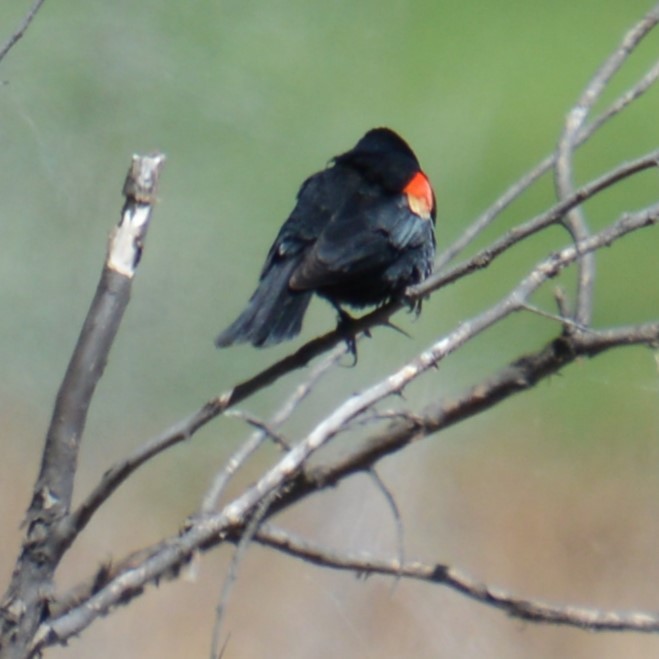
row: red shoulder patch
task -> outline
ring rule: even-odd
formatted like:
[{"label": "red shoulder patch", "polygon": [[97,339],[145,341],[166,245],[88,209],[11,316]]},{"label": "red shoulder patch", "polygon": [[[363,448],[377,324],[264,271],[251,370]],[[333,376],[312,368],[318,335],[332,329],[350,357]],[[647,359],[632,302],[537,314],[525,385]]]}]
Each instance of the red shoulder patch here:
[{"label": "red shoulder patch", "polygon": [[402,192],[407,196],[409,208],[416,214],[425,219],[430,219],[433,214],[435,203],[433,191],[430,183],[424,172],[418,171],[407,184]]}]

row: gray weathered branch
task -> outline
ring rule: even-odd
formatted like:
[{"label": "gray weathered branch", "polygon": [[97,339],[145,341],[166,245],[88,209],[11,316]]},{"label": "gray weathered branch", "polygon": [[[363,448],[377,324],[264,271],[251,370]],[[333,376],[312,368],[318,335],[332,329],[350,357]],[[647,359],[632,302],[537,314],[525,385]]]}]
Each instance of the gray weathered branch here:
[{"label": "gray weathered branch", "polygon": [[110,239],[107,256],[98,286],[57,396],[51,422],[47,432],[40,470],[26,517],[26,535],[9,587],[0,606],[0,657],[25,657],[27,646],[48,610],[54,572],[69,544],[69,539],[58,532],[58,524],[68,514],[70,509],[79,450],[91,399],[105,367],[109,353],[129,300],[133,277],[138,264],[155,200],[158,177],[164,158],[160,154],[146,157],[134,156],[124,189],[126,199],[121,218]]}]

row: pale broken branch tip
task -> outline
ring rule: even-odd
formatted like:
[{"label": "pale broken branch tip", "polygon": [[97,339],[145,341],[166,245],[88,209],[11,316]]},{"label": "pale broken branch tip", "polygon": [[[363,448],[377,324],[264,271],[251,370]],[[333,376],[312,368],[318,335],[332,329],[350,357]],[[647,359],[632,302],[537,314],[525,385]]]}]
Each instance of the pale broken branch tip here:
[{"label": "pale broken branch tip", "polygon": [[108,248],[107,267],[129,278],[133,277],[141,257],[144,241],[152,211],[157,199],[157,191],[160,172],[165,161],[164,154],[157,153],[146,156],[133,155],[132,163],[123,186],[123,193],[126,198],[120,221],[111,234]]}]

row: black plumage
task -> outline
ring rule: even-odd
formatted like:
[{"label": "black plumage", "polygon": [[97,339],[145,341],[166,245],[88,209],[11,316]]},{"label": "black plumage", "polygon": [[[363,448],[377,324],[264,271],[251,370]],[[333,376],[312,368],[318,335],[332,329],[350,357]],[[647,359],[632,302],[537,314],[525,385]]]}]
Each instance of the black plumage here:
[{"label": "black plumage", "polygon": [[402,294],[407,287],[423,280],[430,274],[435,252],[434,222],[436,213],[434,193],[413,152],[402,138],[388,128],[378,128],[370,131],[349,151],[333,159],[327,168],[309,177],[299,191],[295,208],[281,228],[266,258],[257,288],[244,311],[216,340],[216,346],[221,347],[247,341],[256,346],[267,346],[292,338],[300,332],[303,317],[314,292],[325,298],[341,312],[341,304],[359,308],[383,303]]}]

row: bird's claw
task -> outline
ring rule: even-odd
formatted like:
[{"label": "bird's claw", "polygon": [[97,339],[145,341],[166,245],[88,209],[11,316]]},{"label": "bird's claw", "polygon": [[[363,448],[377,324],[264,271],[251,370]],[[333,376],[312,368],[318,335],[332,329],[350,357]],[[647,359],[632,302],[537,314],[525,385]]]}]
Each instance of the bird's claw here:
[{"label": "bird's claw", "polygon": [[[354,318],[345,311],[339,307],[336,307],[338,315],[337,330],[342,336],[345,342],[348,353],[352,355],[354,360],[350,367],[356,366],[358,360],[356,343],[357,337],[355,327]],[[370,337],[370,331],[365,329],[364,334]]]},{"label": "bird's claw", "polygon": [[423,302],[423,298],[412,298],[406,295],[402,296],[402,303],[406,305],[409,313],[413,313],[417,317],[420,315],[422,307]]}]

